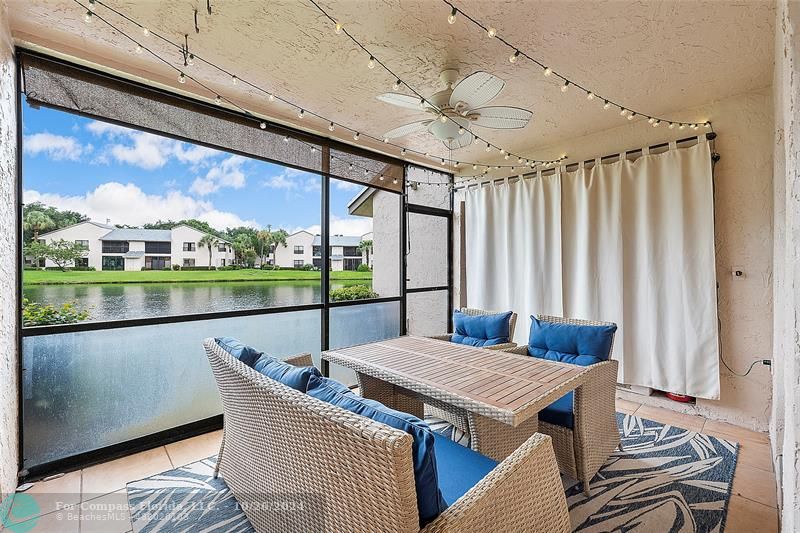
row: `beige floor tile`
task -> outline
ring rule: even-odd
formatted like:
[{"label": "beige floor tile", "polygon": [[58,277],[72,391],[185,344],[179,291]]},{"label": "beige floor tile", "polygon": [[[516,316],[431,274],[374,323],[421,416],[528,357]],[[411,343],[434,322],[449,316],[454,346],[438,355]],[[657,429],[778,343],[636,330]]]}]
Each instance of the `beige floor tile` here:
[{"label": "beige floor tile", "polygon": [[33,499],[38,507],[39,513],[41,515],[47,514],[58,509],[62,509],[69,505],[80,502],[81,494],[81,471],[73,471],[52,480],[36,482],[33,486],[22,494],[29,496]]},{"label": "beige floor tile", "polygon": [[725,529],[725,533],[778,533],[778,515],[776,509],[761,504],[736,495],[731,495]]},{"label": "beige floor tile", "polygon": [[2,531],[21,531],[33,533],[78,533],[79,529],[79,513],[76,505],[72,505],[67,508],[37,517],[31,519],[27,521],[18,523],[10,528]]},{"label": "beige floor tile", "polygon": [[739,464],[736,469],[734,476],[732,491],[735,494],[770,507],[777,507],[776,483],[774,474],[762,470]]},{"label": "beige floor tile", "polygon": [[619,398],[616,398],[616,411],[627,414],[633,414],[641,405],[641,404]]},{"label": "beige floor tile", "polygon": [[222,437],[222,431],[220,430],[166,445],[166,449],[173,466],[175,468],[218,454],[220,444]]},{"label": "beige floor tile", "polygon": [[124,533],[132,529],[126,491],[125,489],[81,503],[80,515],[80,533]]},{"label": "beige floor tile", "polygon": [[[774,472],[774,467],[771,449],[768,444],[754,443],[744,439],[739,441],[739,449],[738,464],[744,465],[759,469],[768,472]],[[736,440],[732,438],[729,440]]]},{"label": "beige floor tile", "polygon": [[692,431],[700,432],[705,421],[702,417],[680,413],[666,409],[644,405],[642,405],[635,413],[637,417],[648,419]]},{"label": "beige floor tile", "polygon": [[707,420],[702,431],[707,434],[714,435],[720,434],[726,439],[725,435],[729,436],[734,438],[730,439],[739,442],[743,440],[769,445],[769,437],[767,433],[760,433],[727,423],[714,420]]},{"label": "beige floor tile", "polygon": [[144,478],[171,469],[171,464],[165,449],[160,447],[87,468],[83,470],[82,501],[123,489],[128,482]]}]

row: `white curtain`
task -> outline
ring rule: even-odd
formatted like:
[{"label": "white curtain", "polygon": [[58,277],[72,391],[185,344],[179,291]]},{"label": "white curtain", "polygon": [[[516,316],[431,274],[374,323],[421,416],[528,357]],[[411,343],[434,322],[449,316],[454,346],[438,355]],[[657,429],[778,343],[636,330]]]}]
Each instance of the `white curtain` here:
[{"label": "white curtain", "polygon": [[612,164],[596,164],[590,169],[467,190],[466,194],[467,300],[470,306],[491,309],[512,309],[520,315],[514,341],[526,345],[531,314],[547,314],[616,322],[618,326],[613,357],[620,361],[619,381],[709,399],[719,398],[719,382],[711,160],[709,146],[702,137],[697,145],[653,155],[645,155],[632,162],[624,159]]}]

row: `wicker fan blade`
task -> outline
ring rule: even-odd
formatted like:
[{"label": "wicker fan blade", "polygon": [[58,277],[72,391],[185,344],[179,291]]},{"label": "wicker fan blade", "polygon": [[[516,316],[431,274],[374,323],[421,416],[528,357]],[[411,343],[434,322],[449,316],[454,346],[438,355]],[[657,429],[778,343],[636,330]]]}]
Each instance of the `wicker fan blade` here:
[{"label": "wicker fan blade", "polygon": [[462,148],[470,145],[474,140],[474,135],[470,132],[465,132],[464,134],[457,137],[453,139],[443,141],[443,144],[450,150],[454,150]]},{"label": "wicker fan blade", "polygon": [[511,129],[524,128],[528,123],[532,116],[532,112],[520,108],[501,106],[486,107],[474,109],[470,112],[470,116],[476,115],[476,117],[472,122],[472,124],[488,128],[505,129]]},{"label": "wicker fan blade", "polygon": [[408,109],[422,110],[426,110],[432,107],[425,103],[424,105],[424,109],[420,107],[420,99],[418,98],[402,94],[394,93],[385,93],[375,97],[380,101]]},{"label": "wicker fan blade", "polygon": [[385,133],[383,137],[391,139],[398,138],[413,133],[425,131],[432,122],[432,120],[424,120],[406,124],[391,130]]},{"label": "wicker fan blade", "polygon": [[505,85],[504,81],[493,75],[483,71],[479,71],[468,76],[456,85],[450,97],[449,103],[451,107],[458,109],[457,104],[461,102],[470,110],[486,104],[498,95]]}]

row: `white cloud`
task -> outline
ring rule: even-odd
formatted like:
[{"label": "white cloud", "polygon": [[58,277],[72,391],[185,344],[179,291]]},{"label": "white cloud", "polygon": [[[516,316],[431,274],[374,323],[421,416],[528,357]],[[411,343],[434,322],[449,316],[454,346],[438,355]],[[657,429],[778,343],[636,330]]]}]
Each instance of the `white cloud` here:
[{"label": "white cloud", "polygon": [[197,165],[222,153],[214,149],[182,142],[173,139],[135,130],[121,126],[98,121],[93,121],[86,126],[87,130],[95,135],[119,141],[106,146],[106,151],[97,158],[97,162],[106,163],[111,159],[149,170],[163,167],[172,158],[176,158],[179,162]]},{"label": "white cloud", "polygon": [[365,187],[363,185],[351,182],[339,180],[331,180],[336,189],[344,191],[350,191],[359,190]]},{"label": "white cloud", "polygon": [[84,195],[66,196],[29,190],[24,191],[23,198],[25,203],[39,201],[57,208],[73,210],[86,214],[90,219],[103,222],[108,219],[117,224],[139,225],[158,220],[195,218],[207,222],[217,229],[242,225],[254,227],[259,227],[254,220],[243,220],[233,213],[217,210],[211,202],[196,199],[177,191],[170,191],[163,195],[152,195],[144,193],[139,187],[131,183],[107,182],[88,192]]},{"label": "white cloud", "polygon": [[321,190],[321,178],[315,174],[290,168],[285,168],[281,173],[265,179],[261,181],[261,186],[280,190],[284,190],[288,192],[294,191],[313,192],[317,192]]},{"label": "white cloud", "polygon": [[230,156],[224,160],[219,164],[213,166],[207,173],[205,177],[195,179],[190,188],[190,192],[194,193],[200,196],[205,196],[217,191],[222,188],[228,188],[239,189],[245,186],[246,178],[241,169],[242,164],[247,160],[243,157],[239,156]]},{"label": "white cloud", "polygon": [[61,136],[43,132],[24,136],[23,143],[23,147],[25,152],[30,154],[37,155],[41,153],[48,155],[51,159],[59,161],[64,160],[77,161],[83,154],[91,152],[93,148],[91,144],[83,145],[74,137]]}]

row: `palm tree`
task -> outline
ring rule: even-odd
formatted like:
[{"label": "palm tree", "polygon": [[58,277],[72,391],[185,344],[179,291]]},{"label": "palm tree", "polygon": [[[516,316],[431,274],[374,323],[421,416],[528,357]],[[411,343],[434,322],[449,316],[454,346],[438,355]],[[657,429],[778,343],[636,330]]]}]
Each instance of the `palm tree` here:
[{"label": "palm tree", "polygon": [[268,243],[271,250],[273,267],[277,266],[276,263],[276,250],[279,245],[286,247],[288,234],[285,230],[281,229],[276,231],[269,231],[269,236]]},{"label": "palm tree", "polygon": [[373,246],[373,240],[362,240],[358,247],[359,251],[366,252],[366,264],[369,268],[370,264],[370,254],[372,250]]},{"label": "palm tree", "polygon": [[220,240],[216,237],[210,234],[205,234],[198,242],[199,246],[201,247],[205,246],[208,247],[209,261],[209,269],[212,265],[212,255],[213,247],[219,246]]},{"label": "palm tree", "polygon": [[40,232],[54,227],[56,225],[49,216],[40,211],[32,210],[25,213],[23,223],[23,229],[27,231],[32,231],[33,233],[32,241],[37,242]]}]

